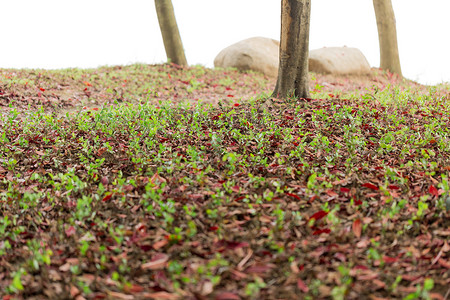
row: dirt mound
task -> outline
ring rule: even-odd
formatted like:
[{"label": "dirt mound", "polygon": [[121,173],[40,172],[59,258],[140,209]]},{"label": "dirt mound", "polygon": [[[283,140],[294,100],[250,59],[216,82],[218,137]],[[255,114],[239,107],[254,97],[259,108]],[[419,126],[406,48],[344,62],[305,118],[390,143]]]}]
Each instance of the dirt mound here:
[{"label": "dirt mound", "polygon": [[[149,102],[157,104],[161,101],[167,101],[176,104],[180,102],[185,102],[195,104],[199,102],[209,103],[216,105],[220,102],[227,104],[244,101],[262,94],[270,95],[274,87],[276,80],[257,73],[240,72],[236,70],[210,69],[198,66],[190,67],[181,67],[174,65],[153,65],[135,64],[127,66],[101,67],[94,69],[35,70],[31,69],[0,69],[0,110],[9,110],[13,107],[19,110],[36,109],[42,106],[45,111],[54,111],[58,113],[69,111],[80,111],[83,107],[90,108],[122,102]],[[377,69],[372,69],[371,74],[359,76],[343,76],[323,75],[311,73],[310,85],[313,98],[325,97],[329,94],[337,95],[341,97],[352,97],[367,93],[371,93],[376,89],[385,89],[390,85],[394,85],[400,88],[427,89],[428,87],[399,77],[393,74]]]}]

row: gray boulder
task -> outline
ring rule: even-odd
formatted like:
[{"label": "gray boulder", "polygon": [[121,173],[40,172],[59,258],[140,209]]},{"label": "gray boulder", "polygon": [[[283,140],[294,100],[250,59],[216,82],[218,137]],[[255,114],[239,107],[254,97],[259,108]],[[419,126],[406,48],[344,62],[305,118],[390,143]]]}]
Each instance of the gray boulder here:
[{"label": "gray boulder", "polygon": [[279,56],[279,42],[270,38],[258,37],[255,37],[246,39],[236,43],[222,50],[216,57],[214,61],[214,67],[230,68],[228,67],[236,68],[243,71],[248,70],[258,71],[270,77],[276,77],[278,72]]},{"label": "gray boulder", "polygon": [[361,75],[370,73],[370,66],[367,60],[361,51],[357,48],[341,47],[331,47],[329,48],[323,48],[315,50],[311,50],[309,54],[309,72],[339,75]]}]

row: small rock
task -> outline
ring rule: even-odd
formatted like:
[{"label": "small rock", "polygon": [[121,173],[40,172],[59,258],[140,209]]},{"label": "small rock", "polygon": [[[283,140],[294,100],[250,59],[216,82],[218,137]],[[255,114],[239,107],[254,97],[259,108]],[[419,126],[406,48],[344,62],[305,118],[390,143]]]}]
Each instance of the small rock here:
[{"label": "small rock", "polygon": [[315,50],[311,50],[309,54],[309,71],[317,73],[340,75],[361,75],[370,73],[370,66],[367,60],[361,51],[357,48],[343,47],[331,47],[329,48],[323,48]]},{"label": "small rock", "polygon": [[251,70],[260,72],[270,77],[276,77],[278,73],[279,55],[279,42],[270,38],[258,37],[255,37],[246,39],[236,43],[222,50],[216,57],[214,61],[214,67],[231,68],[236,68],[242,71]]}]

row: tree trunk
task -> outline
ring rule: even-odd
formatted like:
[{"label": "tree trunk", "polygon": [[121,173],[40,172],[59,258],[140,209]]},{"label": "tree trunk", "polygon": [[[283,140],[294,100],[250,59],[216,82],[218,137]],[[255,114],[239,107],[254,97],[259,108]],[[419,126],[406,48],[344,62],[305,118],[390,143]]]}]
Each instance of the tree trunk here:
[{"label": "tree trunk", "polygon": [[380,50],[380,68],[402,76],[398,48],[396,26],[396,22],[391,0],[373,0],[373,2],[376,18],[378,31]]},{"label": "tree trunk", "polygon": [[174,13],[174,9],[171,0],[155,0],[155,5],[158,19],[163,39],[165,49],[168,60],[174,63],[179,65],[186,66],[187,62],[184,51],[180,35]]},{"label": "tree trunk", "polygon": [[280,47],[278,76],[277,81],[272,97],[281,98],[293,97],[304,98],[309,98],[308,75],[309,32],[310,24],[311,0],[282,0],[281,5],[281,28]]}]

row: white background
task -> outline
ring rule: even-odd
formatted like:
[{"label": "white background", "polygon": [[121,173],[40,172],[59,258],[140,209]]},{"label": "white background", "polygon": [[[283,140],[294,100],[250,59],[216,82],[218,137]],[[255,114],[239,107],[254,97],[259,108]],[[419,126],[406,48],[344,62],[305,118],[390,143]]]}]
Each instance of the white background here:
[{"label": "white background", "polygon": [[[149,63],[160,63],[166,60],[165,53],[154,7],[155,0],[0,0],[0,68],[40,68],[95,67],[102,65],[128,64],[136,62]],[[240,40],[255,36],[269,37],[279,40],[280,24],[280,0],[172,0],[189,64],[200,64],[212,68],[214,58],[222,49]],[[433,84],[450,81],[450,0],[392,0],[396,16],[401,64],[405,77],[424,83]],[[310,49],[337,46],[357,47],[363,52],[372,66],[379,66],[379,50],[377,30],[372,0],[313,0],[311,22]]]}]

